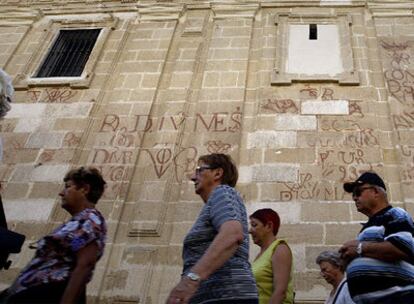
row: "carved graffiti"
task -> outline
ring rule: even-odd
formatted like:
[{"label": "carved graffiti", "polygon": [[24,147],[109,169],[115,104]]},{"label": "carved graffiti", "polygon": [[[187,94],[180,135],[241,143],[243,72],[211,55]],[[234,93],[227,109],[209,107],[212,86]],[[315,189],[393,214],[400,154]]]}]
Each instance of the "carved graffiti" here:
[{"label": "carved graffiti", "polygon": [[390,59],[391,69],[385,71],[384,74],[389,92],[398,101],[402,104],[409,105],[414,104],[414,71],[407,70],[410,63],[410,53],[409,55],[410,48],[408,42],[401,43],[381,41],[381,45]]},{"label": "carved graffiti", "polygon": [[402,180],[406,182],[410,182],[414,181],[414,166],[410,165],[409,167],[402,170],[401,173]]},{"label": "carved graffiti", "polygon": [[397,129],[404,128],[410,128],[414,127],[414,110],[405,110],[400,114],[396,114],[392,115],[392,118],[394,125]]},{"label": "carved graffiti", "polygon": [[267,99],[267,100],[262,106],[263,109],[268,110],[274,113],[298,113],[299,111],[298,107],[292,99]]},{"label": "carved graffiti", "polygon": [[350,101],[349,104],[349,114],[352,115],[362,117],[360,118],[364,117],[364,113],[363,113],[358,101]]},{"label": "carved graffiti", "polygon": [[387,51],[388,55],[391,59],[391,63],[393,67],[398,68],[402,65],[408,65],[410,62],[410,57],[408,53],[406,53],[408,50],[409,46],[407,42],[399,43],[394,42],[390,43],[389,43],[385,41],[381,41],[381,46]]},{"label": "carved graffiti", "polygon": [[318,163],[321,164],[322,174],[323,178],[331,178],[338,179],[342,182],[349,180],[354,180],[363,172],[367,170],[373,170],[373,166],[367,163],[365,157],[365,152],[361,149],[349,150],[345,150],[339,151],[336,149],[327,149],[319,152],[319,156]]},{"label": "carved graffiti", "polygon": [[180,177],[193,172],[196,166],[196,162],[198,153],[196,147],[181,148],[178,152],[173,151],[171,148],[167,147],[156,149],[141,149],[149,155],[153,165],[154,170],[158,178],[160,178],[167,172],[170,167],[173,167],[175,177],[178,182],[180,181]]},{"label": "carved graffiti", "polygon": [[205,145],[209,153],[227,153],[231,148],[232,147],[231,144],[222,142],[221,140],[209,140]]},{"label": "carved graffiti", "polygon": [[55,88],[53,89],[47,88],[43,90],[28,90],[27,93],[29,97],[32,102],[36,102],[57,103],[65,103],[70,102],[70,101],[77,93],[77,91],[72,90],[68,88]]},{"label": "carved graffiti", "polygon": [[378,146],[379,142],[377,136],[372,128],[364,129],[352,132],[347,132],[343,134],[339,134],[335,136],[330,135],[326,135],[322,133],[315,137],[310,137],[306,139],[307,145],[310,147],[344,147],[357,148],[374,146]]},{"label": "carved graffiti", "polygon": [[385,71],[385,76],[390,94],[397,99],[400,103],[410,105],[414,103],[414,71],[403,70],[399,69],[395,69],[390,71]]},{"label": "carved graffiti", "polygon": [[56,150],[45,150],[40,156],[39,160],[43,163],[47,162],[52,161],[56,152]]},{"label": "carved graffiti", "polygon": [[120,165],[109,165],[111,166],[95,164],[93,165],[100,171],[107,181],[114,182],[119,182],[127,180],[130,178],[128,171],[128,167],[127,167]]},{"label": "carved graffiti", "polygon": [[[99,132],[114,132],[122,130],[123,134],[141,132],[139,131],[148,132],[167,130],[177,130],[187,119],[186,115],[182,112],[175,115],[168,115],[160,117],[153,117],[149,115],[135,115],[132,117],[127,119],[123,119],[116,114],[107,114],[102,121]],[[211,114],[197,113],[194,120],[190,120],[193,124],[192,129],[195,132],[201,131],[212,132],[229,132],[233,133],[241,131],[241,120],[242,114],[238,106],[234,112],[215,112]]]},{"label": "carved graffiti", "polygon": [[299,91],[302,99],[310,99],[331,100],[335,100],[334,94],[334,90],[331,88],[326,88],[326,87],[318,89],[319,88],[312,87],[308,84],[306,84],[304,88]]},{"label": "carved graffiti", "polygon": [[357,131],[362,130],[361,126],[360,125],[356,120],[348,119],[340,119],[322,118],[320,121],[321,127],[320,125],[321,130],[326,131],[335,131],[339,132],[344,131]]},{"label": "carved graffiti", "polygon": [[284,186],[288,189],[280,191],[280,201],[305,200],[315,199],[328,200],[332,200],[343,199],[344,193],[341,188],[335,187],[328,183],[319,181],[319,179],[315,179],[311,173],[300,173],[299,183],[284,183]]},{"label": "carved graffiti", "polygon": [[75,133],[72,132],[70,132],[66,134],[63,141],[64,145],[68,147],[72,147],[77,146],[80,142],[81,138],[80,134],[78,137]]},{"label": "carved graffiti", "polygon": [[95,164],[106,164],[110,163],[123,164],[131,164],[133,161],[132,157],[133,155],[133,151],[129,151],[121,150],[117,147],[116,147],[112,149],[103,148],[101,149],[97,149],[93,150],[95,151],[92,161]]}]

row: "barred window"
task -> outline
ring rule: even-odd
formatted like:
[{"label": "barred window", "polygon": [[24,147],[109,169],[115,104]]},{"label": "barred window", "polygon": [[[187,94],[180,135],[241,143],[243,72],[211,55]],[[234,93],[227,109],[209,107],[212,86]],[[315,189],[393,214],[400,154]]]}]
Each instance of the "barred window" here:
[{"label": "barred window", "polygon": [[35,77],[75,77],[81,75],[91,53],[101,29],[78,29],[76,30],[60,30],[59,34],[51,49]]}]

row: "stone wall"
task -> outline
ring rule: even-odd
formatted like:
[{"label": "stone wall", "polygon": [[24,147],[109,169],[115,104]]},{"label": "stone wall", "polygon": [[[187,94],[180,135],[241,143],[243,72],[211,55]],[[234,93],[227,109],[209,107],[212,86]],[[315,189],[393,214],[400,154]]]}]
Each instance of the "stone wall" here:
[{"label": "stone wall", "polygon": [[[3,141],[4,155],[0,168],[3,200],[10,227],[28,237],[21,254],[13,256],[12,269],[2,272],[0,287],[6,287],[34,254],[27,246],[68,217],[60,210],[58,194],[64,173],[73,166],[88,164],[98,166],[108,182],[108,189],[97,207],[104,213],[109,225],[109,238],[104,258],[100,261],[88,291],[91,301],[97,303],[162,303],[181,274],[181,242],[203,205],[187,176],[193,172],[199,155],[215,152],[229,153],[236,159],[241,174],[237,188],[244,197],[249,213],[261,207],[270,207],[279,212],[283,221],[279,236],[287,239],[294,253],[296,295],[299,303],[315,303],[324,299],[329,289],[320,276],[314,261],[317,254],[327,248],[336,250],[344,241],[355,238],[364,217],[357,213],[350,198],[342,189],[343,182],[355,179],[364,170],[375,170],[384,177],[393,204],[414,212],[413,106],[414,100],[414,5],[409,1],[282,1],[249,3],[226,1],[221,2],[79,1],[28,1],[0,0],[0,65],[13,77],[16,92],[12,109],[0,123],[0,135]],[[34,75],[60,29],[98,27],[103,29],[82,76],[76,79],[35,79]],[[332,71],[329,66],[309,74],[307,62],[295,63],[295,74],[287,66],[287,58],[296,58],[300,49],[290,49],[289,26],[311,24],[332,25],[338,29],[337,46],[341,52],[340,73],[322,74],[318,71]],[[329,62],[317,57],[312,65],[323,65]],[[252,243],[252,259],[257,252]]]}]

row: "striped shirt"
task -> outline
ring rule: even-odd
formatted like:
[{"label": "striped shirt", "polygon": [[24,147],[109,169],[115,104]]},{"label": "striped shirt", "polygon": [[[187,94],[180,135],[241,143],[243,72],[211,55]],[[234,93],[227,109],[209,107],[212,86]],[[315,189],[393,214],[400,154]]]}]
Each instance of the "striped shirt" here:
[{"label": "striped shirt", "polygon": [[196,221],[184,240],[183,255],[184,266],[183,270],[183,274],[187,273],[198,261],[207,250],[217,235],[220,228],[225,222],[234,220],[238,221],[242,224],[244,237],[243,241],[231,258],[225,262],[223,266],[215,271],[208,279],[202,282],[197,292],[189,303],[211,303],[222,300],[232,300],[249,299],[256,300],[258,296],[255,282],[248,259],[249,246],[248,233],[248,227],[246,209],[240,196],[234,188],[226,185],[219,185],[214,189],[206,203],[203,207]]},{"label": "striped shirt", "polygon": [[[380,301],[377,303],[405,303],[402,297],[407,297],[414,299],[414,224],[412,218],[406,211],[401,208],[395,208],[390,206],[380,211],[369,219],[369,220],[363,227],[358,237],[358,241],[381,242],[388,241],[408,255],[410,261],[396,261],[391,263],[371,258],[363,257],[354,259],[347,268],[348,285],[351,296],[356,303],[375,303],[372,301]],[[390,299],[401,299],[392,301]],[[414,301],[407,303],[414,303]]]}]

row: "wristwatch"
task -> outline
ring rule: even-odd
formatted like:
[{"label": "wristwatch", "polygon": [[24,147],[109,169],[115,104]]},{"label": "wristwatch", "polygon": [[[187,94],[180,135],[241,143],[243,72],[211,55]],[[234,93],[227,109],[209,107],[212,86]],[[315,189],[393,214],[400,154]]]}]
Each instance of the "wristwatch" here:
[{"label": "wristwatch", "polygon": [[186,278],[187,277],[192,281],[199,282],[201,281],[201,277],[197,274],[193,272],[189,272],[186,274]]},{"label": "wristwatch", "polygon": [[359,242],[357,247],[356,251],[359,257],[363,256],[362,255],[362,242]]}]

